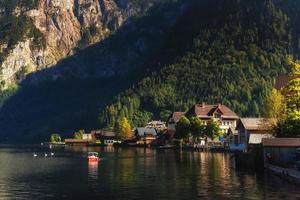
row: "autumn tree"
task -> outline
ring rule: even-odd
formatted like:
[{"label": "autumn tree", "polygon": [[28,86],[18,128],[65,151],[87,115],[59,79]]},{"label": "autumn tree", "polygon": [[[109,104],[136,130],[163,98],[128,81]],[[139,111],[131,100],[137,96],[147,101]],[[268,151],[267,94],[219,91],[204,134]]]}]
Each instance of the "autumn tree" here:
[{"label": "autumn tree", "polygon": [[132,129],[130,124],[127,118],[125,117],[124,117],[119,121],[118,126],[118,131],[120,135],[121,138],[124,139],[128,139],[132,137]]},{"label": "autumn tree", "polygon": [[285,110],[285,106],[284,97],[281,93],[281,92],[275,89],[275,88],[273,89],[272,89],[270,93],[267,96],[264,105],[263,113],[266,118],[274,118],[279,120],[283,118],[284,116]]},{"label": "autumn tree", "polygon": [[284,119],[278,123],[278,125],[275,130],[277,136],[282,137],[300,137],[300,63],[298,62],[291,61],[292,70],[290,74],[289,75],[291,78],[286,87],[284,87],[283,91],[285,96],[286,104],[286,115],[285,119]]}]

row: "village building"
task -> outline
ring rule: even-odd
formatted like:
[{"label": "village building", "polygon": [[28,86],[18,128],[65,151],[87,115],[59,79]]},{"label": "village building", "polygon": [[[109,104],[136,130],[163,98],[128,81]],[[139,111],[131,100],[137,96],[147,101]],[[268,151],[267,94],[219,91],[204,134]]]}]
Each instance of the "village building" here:
[{"label": "village building", "polygon": [[93,140],[96,141],[100,141],[100,143],[106,146],[111,146],[116,143],[118,143],[120,142],[117,137],[115,132],[114,132],[107,130],[93,130],[95,131],[91,131],[91,132],[93,136]]},{"label": "village building", "polygon": [[263,148],[264,162],[264,167],[273,171],[290,177],[296,179],[300,182],[300,138],[264,138],[262,141]]},{"label": "village building", "polygon": [[259,118],[240,118],[237,124],[236,129],[230,129],[229,128],[228,133],[230,140],[230,144],[229,146],[231,151],[247,151],[248,147],[251,145],[258,145],[262,143],[262,139],[265,138],[272,138],[271,130],[276,121],[275,119]]},{"label": "village building", "polygon": [[89,144],[89,140],[83,139],[65,139],[65,145],[72,146],[87,146]]},{"label": "village building", "polygon": [[86,133],[82,134],[82,139],[85,140],[92,141],[93,139],[93,137],[91,133]]},{"label": "village building", "polygon": [[157,139],[157,131],[153,128],[147,128],[139,127],[141,128],[136,128],[134,132],[135,132],[135,136],[137,141],[137,144],[149,145],[150,144]]},{"label": "village building", "polygon": [[152,128],[156,129],[157,132],[162,132],[166,130],[167,128],[165,123],[161,121],[152,121],[148,123],[145,128]]},{"label": "village building", "polygon": [[173,112],[169,117],[167,121],[167,133],[171,136],[173,137],[176,131],[176,125],[179,121],[181,118],[181,117],[185,116],[186,113],[184,112]]},{"label": "village building", "polygon": [[214,105],[210,105],[203,103],[201,104],[197,104],[192,107],[186,114],[187,117],[191,117],[195,116],[202,120],[206,125],[209,120],[210,120],[214,118],[218,121],[220,129],[223,134],[227,134],[227,133],[230,128],[235,129],[235,128],[237,124],[237,120],[239,119],[238,115],[226,106],[221,104]]}]

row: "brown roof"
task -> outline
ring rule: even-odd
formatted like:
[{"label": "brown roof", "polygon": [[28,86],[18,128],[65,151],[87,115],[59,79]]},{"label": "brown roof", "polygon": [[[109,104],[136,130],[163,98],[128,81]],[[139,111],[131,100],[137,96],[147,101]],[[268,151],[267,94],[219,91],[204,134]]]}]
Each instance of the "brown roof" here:
[{"label": "brown roof", "polygon": [[65,139],[65,143],[85,143],[90,142],[88,140],[80,139]]},{"label": "brown roof", "polygon": [[280,90],[285,87],[292,78],[288,76],[284,75],[280,76],[279,76],[276,78],[275,87],[277,90]]},{"label": "brown roof", "polygon": [[181,118],[182,117],[187,113],[183,112],[173,112],[171,116],[169,118],[168,122],[171,123],[177,123]]},{"label": "brown roof", "polygon": [[262,139],[263,146],[276,147],[300,147],[300,138],[275,138],[271,139],[267,138],[263,138],[265,139]]},{"label": "brown roof", "polygon": [[221,104],[213,105],[208,105],[203,103],[201,104],[197,104],[191,108],[188,112],[189,115],[197,115],[197,116],[205,118],[205,117],[209,118],[213,116],[213,114],[217,112],[220,113],[223,118],[238,118],[237,114],[230,109],[226,106]]},{"label": "brown roof", "polygon": [[272,127],[276,122],[276,120],[272,118],[273,119],[263,118],[240,118],[240,123],[242,123],[242,124],[246,130],[270,130]]}]

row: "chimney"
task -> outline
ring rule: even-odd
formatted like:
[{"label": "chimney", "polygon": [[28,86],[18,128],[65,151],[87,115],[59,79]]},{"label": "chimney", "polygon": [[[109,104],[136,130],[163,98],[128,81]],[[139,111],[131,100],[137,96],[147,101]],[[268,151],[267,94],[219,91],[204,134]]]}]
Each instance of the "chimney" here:
[{"label": "chimney", "polygon": [[202,106],[204,109],[205,105],[205,102],[202,102]]},{"label": "chimney", "polygon": [[219,108],[221,108],[221,104],[219,102],[218,107]]}]

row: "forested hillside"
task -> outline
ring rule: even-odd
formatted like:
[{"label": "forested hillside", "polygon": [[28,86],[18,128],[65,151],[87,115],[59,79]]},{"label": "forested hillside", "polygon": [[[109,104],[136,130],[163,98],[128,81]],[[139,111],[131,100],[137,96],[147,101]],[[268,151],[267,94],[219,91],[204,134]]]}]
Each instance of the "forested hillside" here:
[{"label": "forested hillside", "polygon": [[297,53],[299,44],[298,23],[294,15],[287,10],[299,8],[300,4],[293,1],[291,7],[286,5],[289,1],[278,1],[264,0],[242,1],[237,0],[225,1],[216,0],[210,1],[203,0],[195,2],[182,18],[178,22],[170,41],[170,49],[182,48],[179,41],[190,40],[192,35],[192,42],[185,54],[172,64],[168,65],[146,77],[138,84],[115,98],[114,104],[109,105],[100,114],[99,119],[102,127],[113,128],[121,118],[126,117],[136,126],[143,125],[152,118],[165,120],[172,111],[185,111],[193,104],[201,102],[214,103],[222,103],[230,107],[241,116],[260,116],[265,97],[272,87],[276,76],[284,74],[289,70],[287,59],[288,54]]}]

